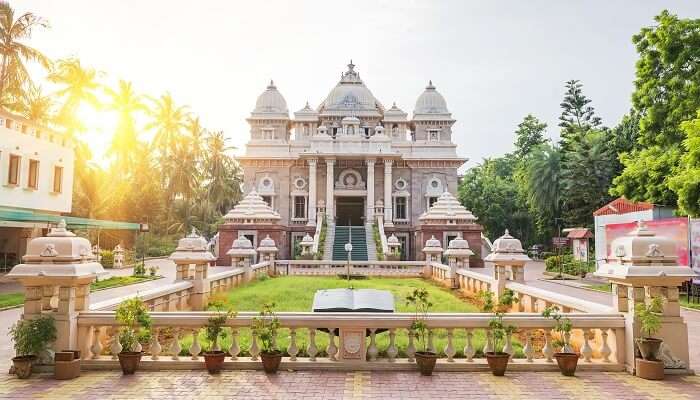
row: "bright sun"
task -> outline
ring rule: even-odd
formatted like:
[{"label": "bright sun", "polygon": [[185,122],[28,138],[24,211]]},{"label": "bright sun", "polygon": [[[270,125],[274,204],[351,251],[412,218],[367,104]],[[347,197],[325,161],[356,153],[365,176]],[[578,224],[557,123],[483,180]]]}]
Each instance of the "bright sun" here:
[{"label": "bright sun", "polygon": [[86,142],[93,154],[93,161],[102,166],[106,166],[109,162],[106,156],[107,151],[116,127],[116,117],[114,113],[95,109],[87,104],[82,104],[77,111],[77,116],[84,125],[86,130],[79,134],[80,139]]}]

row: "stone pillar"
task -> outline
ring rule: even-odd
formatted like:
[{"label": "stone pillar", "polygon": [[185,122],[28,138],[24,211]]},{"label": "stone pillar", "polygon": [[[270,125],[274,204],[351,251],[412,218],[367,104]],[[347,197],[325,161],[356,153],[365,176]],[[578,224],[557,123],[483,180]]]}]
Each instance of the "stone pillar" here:
[{"label": "stone pillar", "polygon": [[375,159],[366,159],[367,169],[367,188],[366,211],[366,217],[365,222],[368,226],[374,223],[374,209],[375,187]]},{"label": "stone pillar", "polygon": [[248,283],[252,281],[253,279],[253,272],[251,262],[251,258],[249,257],[243,257],[242,262],[242,267],[244,272],[243,275],[244,279],[244,283]]},{"label": "stone pillar", "polygon": [[393,160],[384,160],[384,206],[385,204],[384,213],[384,226],[393,226],[393,217],[392,219],[393,212],[392,189],[392,168]]},{"label": "stone pillar", "polygon": [[494,278],[496,281],[496,287],[494,292],[496,299],[500,298],[505,291],[506,287],[506,282],[507,278],[506,273],[506,266],[497,264],[494,267]]},{"label": "stone pillar", "polygon": [[55,349],[77,349],[77,323],[76,300],[76,287],[70,286],[61,286],[59,289],[59,300],[57,312],[54,315],[57,334],[57,338],[54,345]]},{"label": "stone pillar", "polygon": [[309,167],[309,181],[308,188],[309,192],[308,199],[308,220],[307,225],[312,226],[316,226],[317,206],[317,190],[316,186],[317,172],[317,158],[307,160]]},{"label": "stone pillar", "polygon": [[197,263],[195,266],[195,276],[193,282],[193,289],[190,304],[193,311],[204,311],[206,308],[208,303],[211,286],[208,276],[208,263]]},{"label": "stone pillar", "polygon": [[24,318],[25,319],[29,319],[36,315],[41,314],[42,310],[42,300],[43,290],[42,286],[25,286]]},{"label": "stone pillar", "polygon": [[334,169],[335,159],[325,159],[326,167],[326,215],[328,223],[334,223],[335,219],[334,198]]}]

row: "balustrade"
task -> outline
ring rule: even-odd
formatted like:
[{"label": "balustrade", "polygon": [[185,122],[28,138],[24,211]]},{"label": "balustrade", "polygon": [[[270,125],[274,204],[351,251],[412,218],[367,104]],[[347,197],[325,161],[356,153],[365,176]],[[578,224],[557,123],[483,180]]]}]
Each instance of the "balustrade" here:
[{"label": "balustrade", "polygon": [[[508,314],[503,322],[518,328],[514,334],[508,336],[498,350],[488,331],[489,314],[456,314],[440,313],[430,314],[427,320],[429,329],[424,338],[419,338],[417,333],[410,330],[414,315],[406,313],[383,315],[367,313],[279,313],[281,327],[277,340],[280,349],[286,352],[285,362],[294,362],[298,366],[323,368],[323,362],[358,363],[353,359],[345,359],[343,332],[348,329],[369,332],[363,344],[367,362],[370,365],[387,362],[400,369],[406,369],[415,358],[415,351],[426,349],[439,352],[439,368],[461,370],[484,364],[483,352],[499,350],[511,354],[517,363],[551,365],[554,352],[559,351],[552,344],[561,338],[552,335],[553,321],[536,314]],[[146,369],[177,368],[178,363],[188,363],[186,368],[196,368],[199,363],[203,364],[202,352],[211,348],[212,344],[207,343],[202,329],[213,312],[153,312],[152,316],[153,326],[150,342],[142,344],[145,353],[143,364]],[[593,364],[597,370],[617,371],[624,369],[624,323],[624,316],[617,314],[593,314],[573,313],[567,315],[571,320],[574,328],[571,340],[574,349],[581,354],[583,368]],[[78,319],[81,334],[78,339],[85,351],[83,355],[85,369],[116,367],[115,355],[123,349],[117,339],[119,326],[111,311],[81,312]],[[250,362],[259,360],[260,342],[250,328],[253,318],[258,314],[245,312],[226,322],[226,336],[213,346],[228,351],[226,368],[251,368]],[[319,330],[326,332],[319,336]]]}]

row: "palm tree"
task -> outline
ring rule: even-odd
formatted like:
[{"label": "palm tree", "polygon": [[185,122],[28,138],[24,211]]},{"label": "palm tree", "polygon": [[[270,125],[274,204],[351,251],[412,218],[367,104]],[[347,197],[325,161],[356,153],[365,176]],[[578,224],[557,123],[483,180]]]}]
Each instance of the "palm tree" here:
[{"label": "palm tree", "polygon": [[205,178],[207,199],[211,202],[214,208],[221,214],[225,213],[228,209],[240,199],[241,193],[240,182],[241,184],[240,172],[240,168],[237,162],[230,156],[227,153],[235,148],[227,145],[227,139],[224,135],[223,131],[210,132],[206,140],[206,154],[203,167]]},{"label": "palm tree", "polygon": [[43,93],[41,86],[30,83],[27,90],[24,94],[22,110],[22,113],[24,117],[34,122],[47,126],[53,121],[53,110],[54,102],[52,97]]},{"label": "palm tree", "polygon": [[547,230],[553,227],[555,220],[559,218],[561,214],[561,174],[562,170],[561,159],[561,152],[558,147],[545,143],[535,148],[531,153],[526,163],[525,171],[525,184],[527,192],[527,201],[530,208],[536,211],[540,219],[540,229]]},{"label": "palm tree", "polygon": [[3,106],[13,102],[12,98],[17,99],[21,98],[21,86],[30,79],[29,75],[24,62],[35,61],[45,68],[50,68],[51,64],[50,60],[39,51],[21,42],[31,37],[33,29],[39,27],[44,28],[48,27],[48,22],[28,11],[15,19],[15,12],[7,1],[0,1],[0,54],[2,58],[0,68],[0,100]]},{"label": "palm tree", "polygon": [[159,150],[162,158],[166,160],[174,147],[186,126],[189,113],[186,106],[176,106],[170,94],[165,92],[158,100],[154,100],[154,104],[151,110],[152,121],[146,125],[146,129],[155,129],[155,136],[153,142],[154,146]]},{"label": "palm tree", "polygon": [[207,132],[205,128],[201,125],[199,117],[188,116],[185,129],[189,136],[190,151],[192,152],[192,157],[196,163],[200,163],[202,159],[205,136]]},{"label": "palm tree", "polygon": [[133,89],[131,82],[120,80],[117,91],[107,87],[105,91],[110,98],[109,102],[106,106],[118,114],[117,126],[112,138],[108,153],[115,155],[116,160],[115,164],[118,170],[128,173],[133,165],[134,157],[134,152],[138,139],[138,133],[136,129],[135,116],[138,112],[147,112],[148,110],[144,102],[144,97],[136,93]]},{"label": "palm tree", "polygon": [[101,104],[97,96],[97,91],[101,88],[101,84],[97,80],[102,74],[91,68],[83,68],[78,59],[72,58],[58,61],[56,68],[48,76],[48,80],[63,87],[56,92],[56,96],[65,99],[57,117],[57,122],[65,127],[68,134],[72,136],[76,132],[80,132],[85,130],[85,126],[79,120],[76,114],[79,108],[82,104],[86,104],[96,108],[100,108]]}]

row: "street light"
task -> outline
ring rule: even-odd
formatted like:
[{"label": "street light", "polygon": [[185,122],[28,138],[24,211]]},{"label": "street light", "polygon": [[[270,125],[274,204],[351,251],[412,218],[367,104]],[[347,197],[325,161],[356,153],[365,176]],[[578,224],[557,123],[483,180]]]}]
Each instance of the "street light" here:
[{"label": "street light", "polygon": [[351,242],[351,238],[350,238],[348,243],[346,243],[344,248],[347,253],[347,270],[346,275],[348,283],[350,280],[350,266],[351,254],[353,247]]}]

